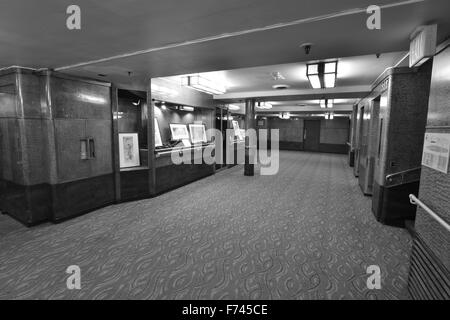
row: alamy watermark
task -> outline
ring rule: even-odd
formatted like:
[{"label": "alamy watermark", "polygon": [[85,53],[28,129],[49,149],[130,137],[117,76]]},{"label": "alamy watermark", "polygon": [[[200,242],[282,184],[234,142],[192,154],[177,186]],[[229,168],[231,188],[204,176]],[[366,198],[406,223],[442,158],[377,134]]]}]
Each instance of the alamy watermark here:
[{"label": "alamy watermark", "polygon": [[68,267],[67,266],[66,273],[70,275],[67,279],[66,281],[66,285],[67,289],[72,290],[80,290],[81,288],[81,270],[79,266],[75,265],[72,265]]},{"label": "alamy watermark", "polygon": [[371,265],[367,267],[366,272],[366,273],[371,275],[367,278],[367,279],[366,283],[369,290],[373,290],[375,289],[380,290],[381,288],[381,270],[379,266],[377,265]]},{"label": "alamy watermark", "polygon": [[[245,135],[245,147],[235,147],[235,143],[240,141],[235,139],[235,131],[227,128],[225,140],[221,131],[216,129],[208,129],[205,133],[215,142],[204,147],[193,148],[193,152],[183,147],[175,148],[171,155],[172,163],[176,165],[185,164],[207,164],[211,165],[216,164],[245,164],[260,165],[260,175],[274,175],[278,173],[279,167],[279,129],[258,129],[260,130],[250,129],[246,130]],[[269,134],[270,132],[270,148],[268,148]],[[224,142],[226,151],[224,156]]]}]

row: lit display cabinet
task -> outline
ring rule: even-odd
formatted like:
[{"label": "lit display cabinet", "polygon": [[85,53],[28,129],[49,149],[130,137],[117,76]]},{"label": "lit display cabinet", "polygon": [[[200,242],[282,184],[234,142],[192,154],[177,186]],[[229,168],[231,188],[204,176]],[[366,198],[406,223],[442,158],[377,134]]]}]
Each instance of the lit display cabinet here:
[{"label": "lit display cabinet", "polygon": [[[215,103],[211,95],[194,90],[166,80],[157,78],[151,80],[151,93],[153,109],[153,125],[152,138],[154,145],[152,162],[154,167],[154,193],[159,194],[213,174],[215,170],[215,137],[210,129],[215,129]],[[205,159],[204,154],[209,155]],[[176,163],[181,160],[184,163]]]}]

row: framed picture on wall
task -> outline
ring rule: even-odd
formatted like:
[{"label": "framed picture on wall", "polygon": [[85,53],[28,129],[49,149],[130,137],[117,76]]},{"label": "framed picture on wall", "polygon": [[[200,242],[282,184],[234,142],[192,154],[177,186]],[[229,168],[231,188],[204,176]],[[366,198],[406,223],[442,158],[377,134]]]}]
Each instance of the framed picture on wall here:
[{"label": "framed picture on wall", "polygon": [[160,131],[159,126],[157,119],[154,119],[155,135],[155,147],[158,147],[163,145]]},{"label": "framed picture on wall", "polygon": [[170,126],[172,140],[189,140],[189,133],[186,125],[182,124],[172,124],[172,123],[168,126]]},{"label": "framed picture on wall", "polygon": [[138,137],[138,133],[119,133],[119,152],[120,168],[136,167],[140,165],[139,148]]},{"label": "framed picture on wall", "polygon": [[206,143],[207,141],[206,130],[204,125],[202,124],[189,124],[189,130],[191,138],[191,142],[195,144],[198,143]]},{"label": "framed picture on wall", "polygon": [[[234,120],[233,119],[232,124],[234,131],[235,137],[236,137],[240,140],[244,140],[245,134],[243,137],[242,133],[241,129],[240,129],[238,121]],[[245,130],[243,131],[245,132]]]}]

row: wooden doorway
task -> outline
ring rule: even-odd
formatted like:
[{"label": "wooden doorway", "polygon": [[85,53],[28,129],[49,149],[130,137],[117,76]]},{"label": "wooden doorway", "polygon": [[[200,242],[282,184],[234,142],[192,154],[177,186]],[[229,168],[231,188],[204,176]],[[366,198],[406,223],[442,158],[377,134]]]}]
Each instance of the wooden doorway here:
[{"label": "wooden doorway", "polygon": [[320,120],[305,120],[304,123],[304,150],[307,151],[316,151],[316,152],[320,151]]}]

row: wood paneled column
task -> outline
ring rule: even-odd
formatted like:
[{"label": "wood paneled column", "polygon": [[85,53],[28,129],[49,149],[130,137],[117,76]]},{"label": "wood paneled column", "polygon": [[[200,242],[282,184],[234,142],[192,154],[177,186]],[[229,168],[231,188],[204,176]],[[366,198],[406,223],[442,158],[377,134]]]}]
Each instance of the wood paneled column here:
[{"label": "wood paneled column", "polygon": [[148,155],[149,177],[149,190],[150,196],[156,196],[156,172],[155,141],[155,131],[154,118],[155,120],[154,102],[152,97],[151,86],[152,81],[150,78],[147,89],[147,105],[148,111],[147,109],[148,114],[147,125],[148,130],[147,133]]},{"label": "wood paneled column", "polygon": [[[247,133],[245,139],[245,153],[244,176],[254,176],[254,153],[256,150],[256,141],[252,141]],[[245,126],[246,132],[250,129],[255,130],[255,99],[247,99],[245,102]]]}]

